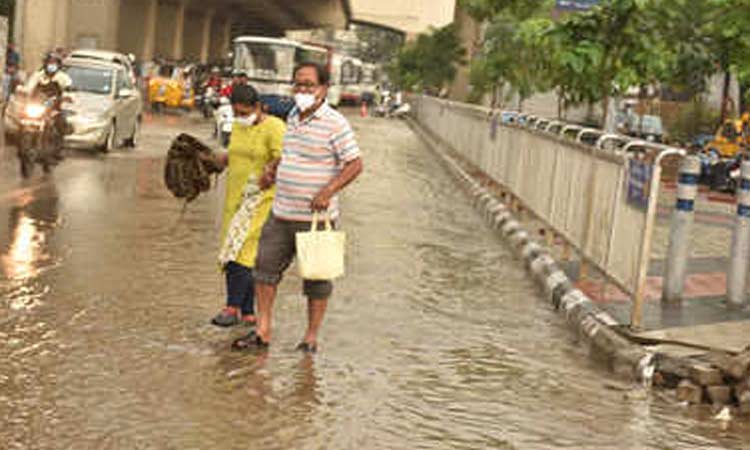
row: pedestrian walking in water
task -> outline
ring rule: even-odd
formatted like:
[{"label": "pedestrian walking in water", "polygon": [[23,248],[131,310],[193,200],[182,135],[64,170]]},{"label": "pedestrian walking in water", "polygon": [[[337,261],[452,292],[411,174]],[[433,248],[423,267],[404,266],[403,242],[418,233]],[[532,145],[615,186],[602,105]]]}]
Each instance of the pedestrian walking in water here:
[{"label": "pedestrian walking in water", "polygon": [[[334,223],[339,217],[338,193],[361,173],[363,165],[353,131],[347,120],[326,102],[329,76],[324,68],[313,63],[304,63],[295,68],[293,89],[296,106],[290,113],[281,158],[262,179],[260,186],[264,188],[275,183],[277,188],[271,215],[262,230],[254,272],[258,305],[258,325],[254,331],[234,342],[234,348],[265,348],[270,344],[272,327],[272,311],[278,285],[296,253],[295,236],[297,232],[310,230],[314,211],[322,212]],[[306,352],[316,352],[317,338],[333,287],[330,280],[303,280],[303,290],[307,299],[308,322],[305,334],[297,349]]]},{"label": "pedestrian walking in water", "polygon": [[236,325],[240,323],[255,324],[253,265],[254,266],[262,227],[269,215],[274,197],[275,187],[269,185],[263,190],[259,190],[259,182],[268,164],[279,160],[285,128],[282,120],[264,113],[257,91],[249,85],[235,86],[231,99],[235,118],[227,154],[221,157],[223,163],[228,165],[228,173],[226,181],[226,194],[224,206],[219,261],[226,277],[226,307],[211,320],[214,325],[225,327]]}]

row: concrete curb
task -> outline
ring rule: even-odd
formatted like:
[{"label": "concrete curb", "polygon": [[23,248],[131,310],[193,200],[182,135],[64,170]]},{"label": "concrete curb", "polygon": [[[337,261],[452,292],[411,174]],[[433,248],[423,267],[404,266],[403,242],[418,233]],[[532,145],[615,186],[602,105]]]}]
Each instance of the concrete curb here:
[{"label": "concrete curb", "polygon": [[441,142],[433,137],[417,123],[410,118],[406,121],[440,158],[441,162],[456,179],[469,195],[473,206],[482,214],[486,222],[503,237],[521,259],[525,266],[542,289],[548,302],[563,315],[568,325],[586,342],[594,357],[606,363],[615,372],[650,385],[656,361],[655,355],[640,345],[629,341],[612,328],[618,323],[608,314],[598,309],[592,301],[581,291],[574,288],[572,283],[551,255],[548,249],[534,240],[531,236],[515,218],[510,210],[476,180],[472,178],[446,150]]}]

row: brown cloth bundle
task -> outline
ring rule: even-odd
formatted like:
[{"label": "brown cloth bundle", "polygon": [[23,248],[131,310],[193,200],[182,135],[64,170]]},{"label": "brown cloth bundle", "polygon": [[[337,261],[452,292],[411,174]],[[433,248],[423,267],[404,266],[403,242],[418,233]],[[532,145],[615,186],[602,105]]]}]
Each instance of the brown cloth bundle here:
[{"label": "brown cloth bundle", "polygon": [[186,202],[191,202],[201,193],[209,190],[211,186],[211,175],[222,172],[223,168],[216,160],[213,155],[213,150],[196,138],[188,134],[182,133],[174,139],[167,154],[164,175],[165,184],[175,197],[186,199]]}]

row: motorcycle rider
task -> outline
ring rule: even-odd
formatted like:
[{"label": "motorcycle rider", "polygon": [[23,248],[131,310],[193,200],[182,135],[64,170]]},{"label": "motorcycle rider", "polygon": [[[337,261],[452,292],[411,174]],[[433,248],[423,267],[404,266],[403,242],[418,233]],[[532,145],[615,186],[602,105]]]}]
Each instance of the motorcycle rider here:
[{"label": "motorcycle rider", "polygon": [[232,75],[233,77],[232,83],[222,89],[220,95],[223,97],[231,98],[234,86],[239,85],[248,85],[249,78],[246,72],[239,70],[235,70]]},{"label": "motorcycle rider", "polygon": [[[61,137],[70,134],[71,130],[64,116],[61,112],[62,102],[71,99],[64,97],[64,93],[72,86],[72,80],[66,73],[62,71],[62,58],[58,53],[52,52],[45,55],[43,68],[31,75],[26,88],[29,98],[33,99],[40,98],[44,100],[54,98],[53,108],[59,112],[56,117],[55,123],[55,127]],[[58,151],[58,159],[61,159],[62,146],[60,145]]]},{"label": "motorcycle rider", "polygon": [[221,90],[222,86],[221,72],[218,67],[212,67],[210,74],[205,83],[206,88],[212,87],[217,92]]}]

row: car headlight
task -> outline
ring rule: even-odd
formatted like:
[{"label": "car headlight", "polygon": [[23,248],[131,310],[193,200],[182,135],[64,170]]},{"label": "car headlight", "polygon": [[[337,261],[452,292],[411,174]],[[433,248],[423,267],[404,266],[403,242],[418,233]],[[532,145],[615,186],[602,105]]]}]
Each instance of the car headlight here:
[{"label": "car headlight", "polygon": [[45,106],[38,104],[30,104],[25,107],[25,112],[26,117],[33,119],[37,119],[41,118],[44,114],[46,110]]}]

